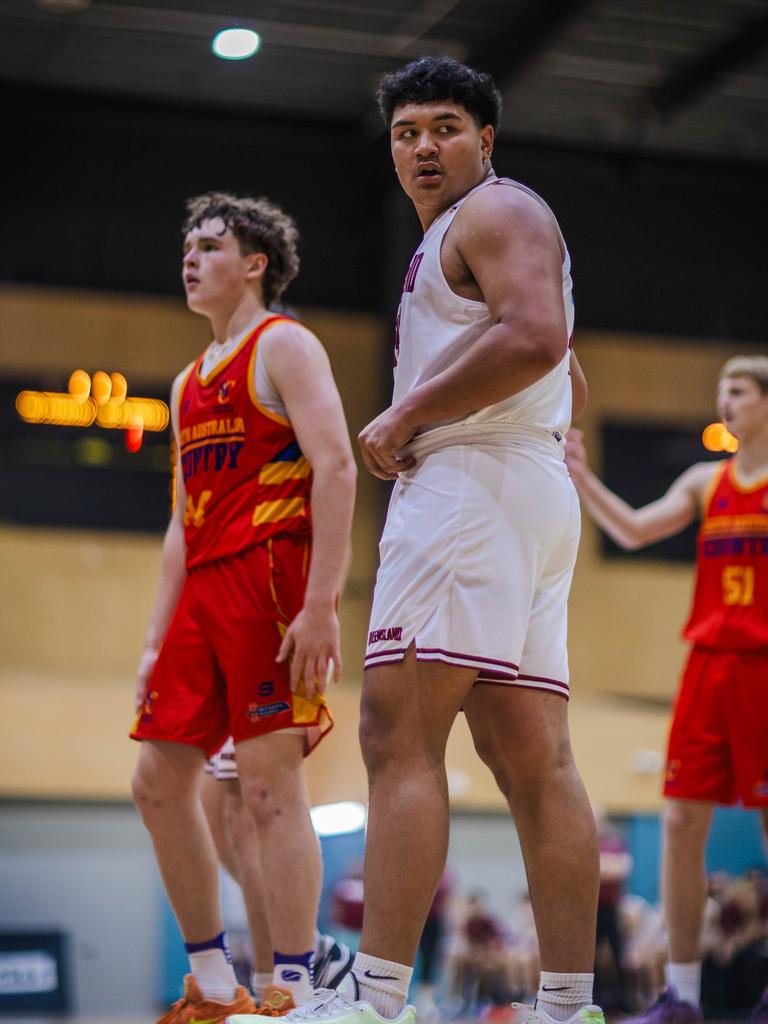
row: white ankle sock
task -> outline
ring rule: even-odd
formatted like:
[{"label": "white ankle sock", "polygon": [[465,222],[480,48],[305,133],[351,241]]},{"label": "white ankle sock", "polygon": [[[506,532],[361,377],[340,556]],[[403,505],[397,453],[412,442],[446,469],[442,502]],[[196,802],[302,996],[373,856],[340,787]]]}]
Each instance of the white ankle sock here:
[{"label": "white ankle sock", "polygon": [[280,962],[276,962],[274,966],[272,982],[279,987],[289,990],[296,1006],[307,1001],[313,994],[312,961],[305,955],[301,957],[296,957],[295,961],[283,956]]},{"label": "white ankle sock", "polygon": [[412,967],[389,961],[358,952],[355,957],[352,968],[359,990],[359,998],[369,1002],[381,1016],[391,1019],[397,1017],[406,1005],[409,987],[413,971]]},{"label": "white ankle sock", "polygon": [[260,1002],[261,997],[265,988],[273,982],[273,971],[264,972],[252,971],[250,981],[251,991],[257,1003]]},{"label": "white ankle sock", "polygon": [[594,974],[559,973],[542,971],[540,975],[540,983],[534,1008],[544,1010],[556,1021],[565,1021],[583,1007],[592,1005]]},{"label": "white ankle sock", "polygon": [[702,967],[701,960],[687,963],[668,963],[665,968],[665,976],[668,985],[674,986],[680,999],[696,1007],[700,1006],[701,976]]},{"label": "white ankle sock", "polygon": [[233,1001],[237,982],[231,962],[227,960],[224,949],[218,948],[211,948],[195,952],[188,952],[191,971],[204,997],[218,1002],[227,1003]]}]

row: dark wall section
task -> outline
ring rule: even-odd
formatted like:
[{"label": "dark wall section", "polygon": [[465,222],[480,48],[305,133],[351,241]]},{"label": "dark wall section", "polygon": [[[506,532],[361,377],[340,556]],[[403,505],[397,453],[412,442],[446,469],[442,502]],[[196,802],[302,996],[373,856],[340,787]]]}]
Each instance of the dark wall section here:
[{"label": "dark wall section", "polygon": [[[296,216],[302,231],[303,273],[285,298],[298,304],[389,312],[419,229],[413,213],[402,209],[384,135],[372,139],[357,125],[267,119],[257,115],[7,89],[2,114],[3,135],[13,156],[5,165],[8,183],[2,195],[3,242],[0,251],[0,277],[13,281],[154,292],[179,292],[180,220],[185,196],[214,187],[267,194]],[[501,140],[494,159],[497,172],[519,178],[542,193],[558,214],[573,256],[578,322],[584,327],[754,340],[763,338],[762,234],[756,214],[762,200],[766,166],[725,165],[524,145]]]},{"label": "dark wall section", "polygon": [[4,232],[0,270],[3,279],[71,286],[180,293],[181,224],[185,197],[214,188],[267,195],[295,216],[302,232],[302,273],[286,296],[286,301],[350,309],[377,309],[382,258],[380,241],[381,201],[390,180],[386,142],[366,139],[344,126],[273,121],[219,111],[191,111],[180,108],[16,91],[6,101],[2,115],[4,139],[13,139],[13,160],[5,165],[11,181],[1,200]]}]

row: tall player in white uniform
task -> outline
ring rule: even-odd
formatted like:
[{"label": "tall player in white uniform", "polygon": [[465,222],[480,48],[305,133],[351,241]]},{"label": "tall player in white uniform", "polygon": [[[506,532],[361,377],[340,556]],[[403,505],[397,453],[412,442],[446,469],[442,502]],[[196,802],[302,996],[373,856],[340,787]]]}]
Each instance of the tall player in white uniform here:
[{"label": "tall player in white uniform", "polygon": [[501,100],[490,78],[447,58],[423,58],[382,80],[379,97],[399,181],[414,204],[425,233],[406,276],[399,315],[393,404],[360,433],[365,464],[378,477],[396,480],[384,532],[368,640],[360,738],[369,775],[370,803],[365,872],[365,917],[360,952],[337,993],[317,997],[305,1017],[340,1022],[413,1019],[406,1002],[417,943],[448,852],[448,796],[444,761],[446,741],[455,717],[463,707],[477,748],[510,805],[522,843],[539,940],[542,970],[536,1010],[539,1021],[603,1022],[602,1012],[591,1003],[599,858],[592,812],[571,754],[567,725],[566,605],[580,529],[578,500],[563,461],[564,437],[571,418],[572,396],[583,407],[586,387],[569,346],[573,317],[570,259],[550,208],[523,186],[495,177],[490,160]]}]

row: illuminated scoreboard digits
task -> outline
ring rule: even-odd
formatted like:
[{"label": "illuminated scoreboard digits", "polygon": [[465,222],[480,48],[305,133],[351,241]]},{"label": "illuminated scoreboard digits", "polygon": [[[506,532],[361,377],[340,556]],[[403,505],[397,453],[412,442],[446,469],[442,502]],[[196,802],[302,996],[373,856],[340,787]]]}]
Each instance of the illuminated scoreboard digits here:
[{"label": "illuminated scoreboard digits", "polygon": [[91,378],[83,369],[77,369],[70,375],[67,393],[45,392],[25,390],[19,393],[16,399],[16,408],[21,419],[28,423],[78,427],[88,427],[94,424],[102,428],[124,430],[126,447],[133,452],[138,451],[141,445],[144,430],[162,432],[168,425],[169,409],[166,403],[158,399],[127,397],[127,380],[120,372],[108,374],[98,369]]}]

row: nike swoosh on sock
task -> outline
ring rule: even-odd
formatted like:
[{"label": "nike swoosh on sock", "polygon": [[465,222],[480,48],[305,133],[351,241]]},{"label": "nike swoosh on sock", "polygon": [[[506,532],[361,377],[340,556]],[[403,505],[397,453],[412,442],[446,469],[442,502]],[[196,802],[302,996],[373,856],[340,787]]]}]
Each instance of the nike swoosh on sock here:
[{"label": "nike swoosh on sock", "polygon": [[381,975],[377,975],[370,972],[368,969],[363,972],[364,977],[375,980],[398,980],[395,976]]}]

